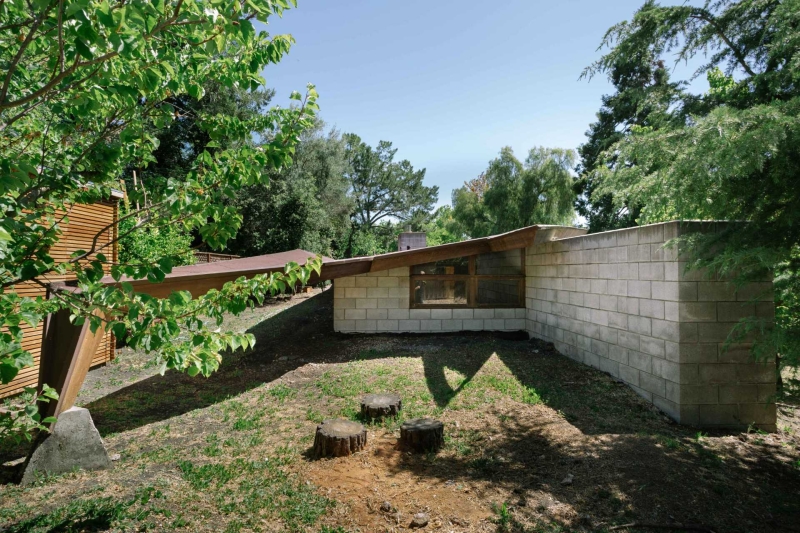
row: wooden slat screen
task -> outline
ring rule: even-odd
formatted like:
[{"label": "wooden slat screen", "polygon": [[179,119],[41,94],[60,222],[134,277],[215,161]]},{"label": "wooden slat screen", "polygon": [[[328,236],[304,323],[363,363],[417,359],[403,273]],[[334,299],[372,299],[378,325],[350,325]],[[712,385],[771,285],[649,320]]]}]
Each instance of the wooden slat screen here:
[{"label": "wooden slat screen", "polygon": [[[101,202],[96,204],[75,206],[68,212],[68,222],[62,225],[62,237],[51,250],[52,257],[59,262],[67,260],[75,250],[81,249],[86,250],[90,249],[94,238],[98,231],[107,226],[117,219],[118,202]],[[13,381],[0,387],[0,398],[20,393],[26,387],[37,386],[43,323],[36,328],[24,325],[23,347],[32,353],[35,365],[23,369]],[[106,333],[92,361],[92,366],[104,364],[113,359],[115,340],[112,334]],[[26,283],[16,289],[21,296],[35,297],[40,296],[45,297],[46,289],[32,283]],[[101,234],[98,241],[107,243],[113,241],[116,229],[114,225]],[[102,251],[108,257],[117,262],[117,247],[116,243]],[[73,274],[69,276],[48,276],[47,282],[66,281],[74,278]]]}]

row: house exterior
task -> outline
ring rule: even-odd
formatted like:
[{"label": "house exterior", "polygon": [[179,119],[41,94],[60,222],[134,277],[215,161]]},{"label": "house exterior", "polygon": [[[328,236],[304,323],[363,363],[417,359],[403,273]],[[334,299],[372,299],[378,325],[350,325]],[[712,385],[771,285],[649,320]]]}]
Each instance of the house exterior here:
[{"label": "house exterior", "polygon": [[[66,222],[61,224],[62,236],[51,250],[51,255],[58,261],[66,261],[76,249],[90,250],[94,237],[100,229],[106,228],[99,237],[99,243],[115,241],[116,225],[112,224],[118,217],[118,201],[122,194],[116,192],[114,196],[107,201],[90,204],[75,205],[70,211]],[[34,359],[34,365],[21,370],[14,380],[6,384],[0,384],[0,398],[6,397],[21,393],[27,387],[37,387],[39,379],[39,366],[44,326],[44,321],[35,327],[25,324],[20,324],[24,331],[23,348],[29,351]],[[114,358],[115,339],[111,333],[105,333],[94,355],[90,366],[103,365]],[[46,288],[31,282],[15,287],[19,295],[33,298],[46,296]],[[65,276],[48,275],[48,282],[69,281],[74,278],[73,273]],[[115,242],[111,247],[111,253],[107,254],[113,261],[117,261],[117,246]]]},{"label": "house exterior", "polygon": [[724,344],[739,319],[750,316],[769,318],[774,315],[771,279],[736,290],[730,283],[685,270],[685,265],[676,248],[664,245],[685,232],[714,231],[717,223],[671,222],[588,235],[585,230],[570,227],[535,226],[492,237],[427,248],[403,250],[379,256],[324,262],[322,278],[334,280],[334,330],[344,333],[422,333],[472,331],[526,331],[530,336],[552,342],[563,355],[611,374],[680,423],[704,427],[746,427],[751,424],[769,431],[776,428],[776,367],[774,361],[753,362],[750,344]]}]

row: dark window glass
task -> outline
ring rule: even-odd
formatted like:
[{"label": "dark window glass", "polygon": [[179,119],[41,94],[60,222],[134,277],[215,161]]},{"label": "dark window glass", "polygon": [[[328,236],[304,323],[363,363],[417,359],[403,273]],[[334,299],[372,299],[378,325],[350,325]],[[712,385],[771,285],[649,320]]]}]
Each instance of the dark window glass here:
[{"label": "dark window glass", "polygon": [[467,285],[465,281],[455,280],[416,280],[414,283],[414,303],[418,305],[467,305]]},{"label": "dark window glass", "polygon": [[520,249],[498,252],[494,252],[478,255],[476,261],[476,274],[481,275],[523,275],[522,258]]},{"label": "dark window glass", "polygon": [[465,275],[469,274],[469,261],[467,257],[458,258],[417,265],[413,266],[412,271],[412,275]]},{"label": "dark window glass", "polygon": [[477,298],[477,303],[480,305],[492,306],[490,305],[507,306],[514,306],[519,305],[520,299],[520,282],[517,280],[498,280],[478,279]]}]

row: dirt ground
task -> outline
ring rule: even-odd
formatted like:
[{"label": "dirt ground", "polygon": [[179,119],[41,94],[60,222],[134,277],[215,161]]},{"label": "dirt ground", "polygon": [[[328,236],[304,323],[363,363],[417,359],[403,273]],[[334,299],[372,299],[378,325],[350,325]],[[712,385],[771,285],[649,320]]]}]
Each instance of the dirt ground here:
[{"label": "dirt ground", "polygon": [[[492,334],[344,336],[332,332],[332,294],[316,292],[266,306],[225,323],[230,327],[253,332],[258,340],[254,351],[226,356],[221,372],[206,380],[175,373],[159,376],[144,355],[123,349],[114,363],[91,372],[78,401],[90,410],[111,454],[120,454],[112,469],[44,478],[27,488],[9,482],[21,449],[3,449],[4,482],[0,487],[0,530],[17,532],[68,531],[302,531],[326,533],[407,531],[415,513],[428,513],[430,522],[421,531],[462,532],[646,531],[800,531],[800,415],[791,403],[779,403],[779,433],[708,433],[678,425],[608,375],[570,361],[539,342]],[[309,455],[316,424],[329,417],[359,419],[358,404],[363,393],[395,391],[404,397],[400,419],[368,424],[368,445],[363,451],[346,458],[315,460]],[[411,454],[398,448],[399,426],[403,419],[432,416],[445,422],[445,447],[437,454]]]}]

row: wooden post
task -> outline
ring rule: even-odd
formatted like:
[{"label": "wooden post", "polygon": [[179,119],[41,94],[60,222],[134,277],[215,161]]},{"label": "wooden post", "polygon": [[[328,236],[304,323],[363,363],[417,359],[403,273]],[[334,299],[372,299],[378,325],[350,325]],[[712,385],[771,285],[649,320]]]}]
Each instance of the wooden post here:
[{"label": "wooden post", "polygon": [[[58,392],[59,400],[38,404],[42,418],[58,415],[73,406],[90,367],[95,353],[102,340],[104,333],[102,327],[92,334],[88,319],[79,327],[69,322],[70,309],[64,309],[49,315],[45,318],[39,369],[39,389],[45,383]],[[76,293],[78,289],[67,286],[62,282],[52,284],[47,293],[47,298],[53,298],[56,290],[69,290]]]}]

